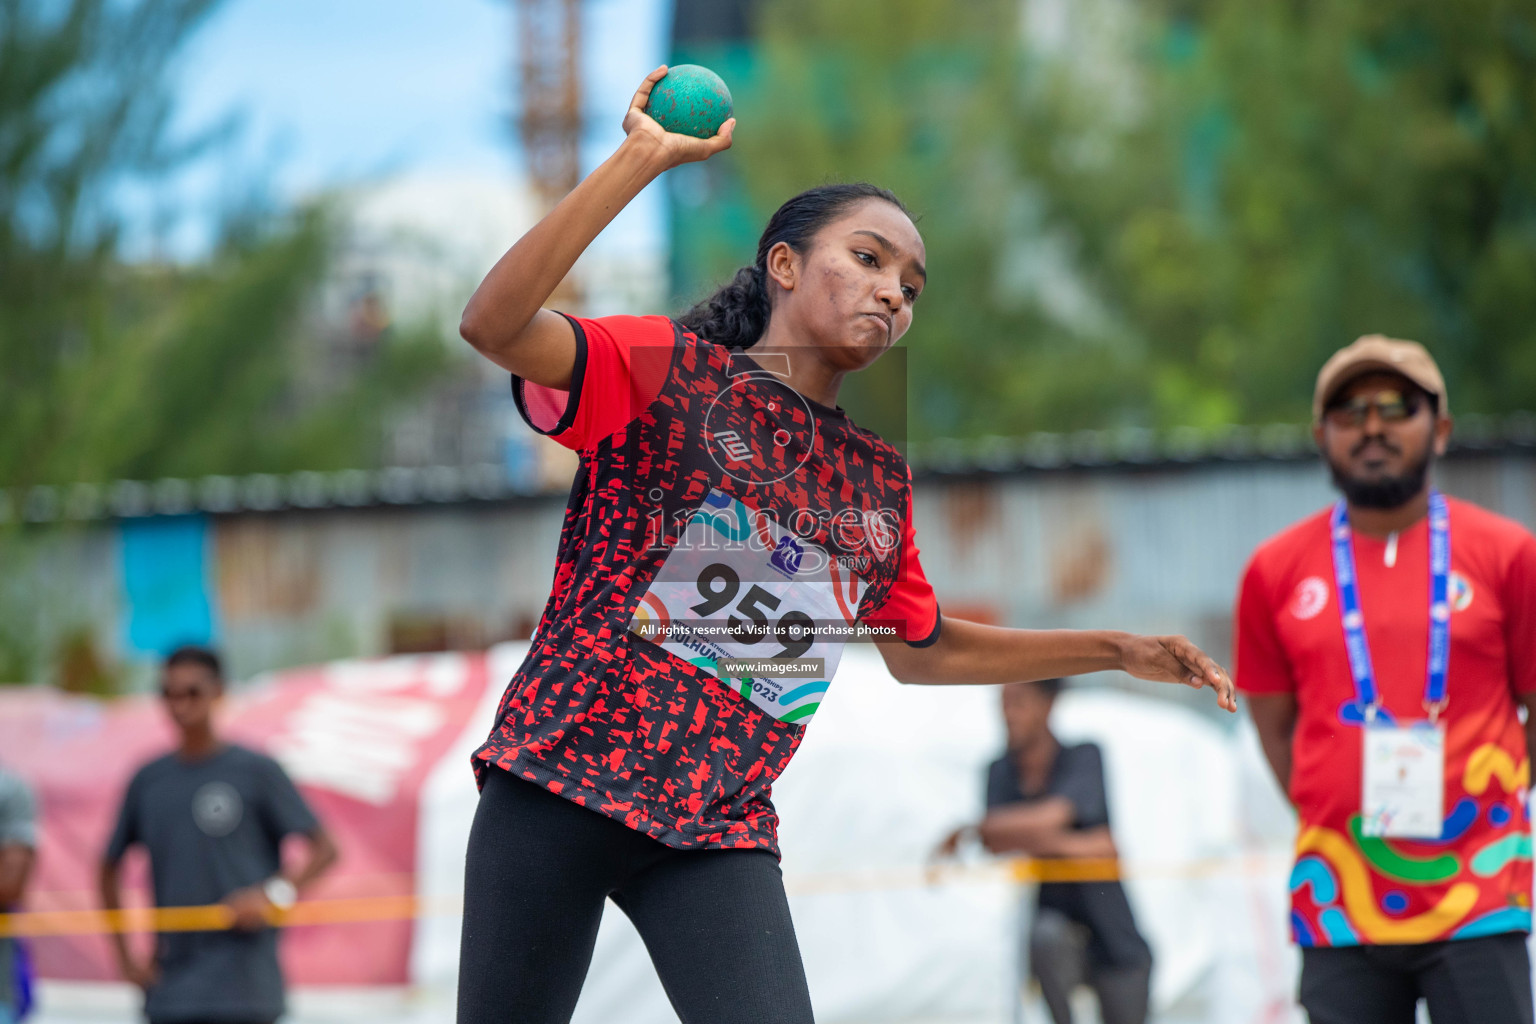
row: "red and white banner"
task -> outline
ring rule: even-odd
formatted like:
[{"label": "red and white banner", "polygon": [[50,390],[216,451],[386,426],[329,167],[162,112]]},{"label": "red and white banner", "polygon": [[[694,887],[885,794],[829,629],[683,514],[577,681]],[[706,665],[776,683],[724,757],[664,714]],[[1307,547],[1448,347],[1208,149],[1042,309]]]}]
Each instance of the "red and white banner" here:
[{"label": "red and white banner", "polygon": [[[506,680],[491,681],[486,653],[411,656],[343,662],[268,675],[230,695],[218,715],[224,737],[278,758],[337,841],[341,861],[305,895],[306,900],[417,896],[423,790],[435,769],[471,776],[468,758],[449,766],[443,759],[491,724],[482,707]],[[51,689],[0,690],[0,759],[34,786],[41,808],[39,855],[25,910],[94,909],[98,866],[127,784],[137,767],[173,748],[176,735],[156,696],[104,700],[66,695]],[[291,982],[352,985],[405,984],[411,981],[413,921],[400,919],[293,928],[281,944],[285,970]],[[29,940],[42,978],[104,981],[117,976],[105,935],[40,936]],[[144,857],[136,850],[127,862],[128,904],[149,905]]]}]

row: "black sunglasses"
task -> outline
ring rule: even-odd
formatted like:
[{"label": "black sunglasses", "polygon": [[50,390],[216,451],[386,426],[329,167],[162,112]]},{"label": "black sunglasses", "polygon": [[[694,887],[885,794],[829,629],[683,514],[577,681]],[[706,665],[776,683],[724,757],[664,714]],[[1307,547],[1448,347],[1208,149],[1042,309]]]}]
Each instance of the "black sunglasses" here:
[{"label": "black sunglasses", "polygon": [[189,700],[199,699],[213,696],[215,688],[202,686],[194,686],[177,689],[163,686],[160,691],[161,697],[166,701]]},{"label": "black sunglasses", "polygon": [[1383,423],[1396,423],[1404,421],[1417,414],[1424,403],[1422,396],[1391,389],[1384,389],[1372,395],[1359,395],[1351,399],[1330,405],[1324,414],[1334,425],[1357,427],[1363,425],[1368,419],[1370,411],[1374,408]]}]

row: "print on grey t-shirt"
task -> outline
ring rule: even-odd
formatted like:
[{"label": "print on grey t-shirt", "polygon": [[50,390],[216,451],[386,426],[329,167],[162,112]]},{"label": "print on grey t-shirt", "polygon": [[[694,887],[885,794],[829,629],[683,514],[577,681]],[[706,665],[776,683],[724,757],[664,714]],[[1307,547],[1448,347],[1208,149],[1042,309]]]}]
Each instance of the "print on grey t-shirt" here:
[{"label": "print on grey t-shirt", "polygon": [[205,834],[217,838],[229,834],[239,825],[243,811],[243,803],[237,790],[226,782],[216,780],[203,784],[194,795],[192,807],[194,821]]}]

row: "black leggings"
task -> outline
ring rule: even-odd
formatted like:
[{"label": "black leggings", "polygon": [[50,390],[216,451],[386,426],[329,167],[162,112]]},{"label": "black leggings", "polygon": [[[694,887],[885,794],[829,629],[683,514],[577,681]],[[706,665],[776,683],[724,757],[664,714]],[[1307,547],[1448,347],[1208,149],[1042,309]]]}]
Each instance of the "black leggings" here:
[{"label": "black leggings", "polygon": [[668,997],[683,1024],[810,1024],[814,1017],[776,856],[764,850],[678,851],[502,770],[491,770],[482,791],[468,843],[463,927],[458,990],[457,1024],[566,1024],[573,1012],[590,963],[605,900],[609,898],[630,918],[646,945]]}]

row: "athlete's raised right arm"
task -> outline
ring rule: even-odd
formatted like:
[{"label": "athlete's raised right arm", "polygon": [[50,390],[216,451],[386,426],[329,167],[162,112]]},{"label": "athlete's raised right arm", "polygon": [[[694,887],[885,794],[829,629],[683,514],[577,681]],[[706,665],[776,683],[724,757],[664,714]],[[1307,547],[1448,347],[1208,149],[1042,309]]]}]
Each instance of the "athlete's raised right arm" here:
[{"label": "athlete's raised right arm", "polygon": [[562,390],[570,389],[577,344],[569,323],[559,315],[541,308],[587,247],[629,201],[665,170],[683,163],[703,160],[729,147],[736,119],[727,120],[714,137],[705,140],[666,131],[644,112],[652,87],[667,73],[664,65],[647,76],[635,93],[623,122],[626,138],[613,155],[587,177],[503,255],[475,291],[463,313],[459,330],[463,338],[498,365],[533,383]]}]

